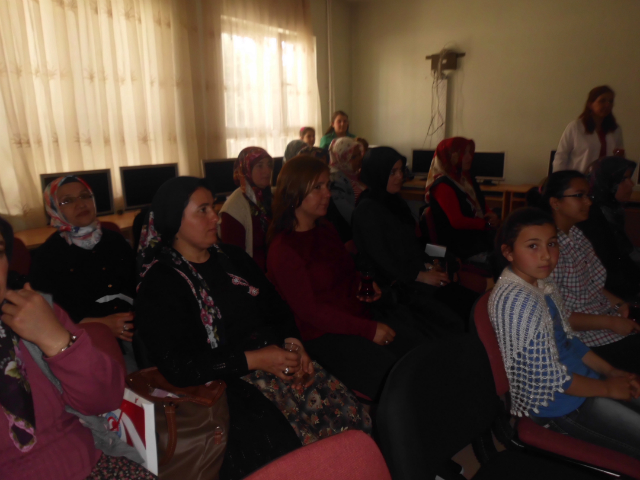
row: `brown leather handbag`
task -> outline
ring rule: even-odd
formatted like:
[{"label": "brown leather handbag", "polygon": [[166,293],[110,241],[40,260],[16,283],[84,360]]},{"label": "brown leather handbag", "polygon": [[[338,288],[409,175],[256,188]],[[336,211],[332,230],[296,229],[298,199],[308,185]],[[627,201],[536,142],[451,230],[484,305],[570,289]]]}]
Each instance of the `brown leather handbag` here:
[{"label": "brown leather handbag", "polygon": [[226,384],[221,381],[214,381],[204,385],[182,388],[171,385],[156,368],[152,367],[128,375],[126,381],[129,388],[142,397],[156,404],[155,412],[156,434],[158,442],[159,478],[163,480],[183,480],[187,478],[197,480],[217,480],[226,449],[229,426],[229,412],[225,390]]}]

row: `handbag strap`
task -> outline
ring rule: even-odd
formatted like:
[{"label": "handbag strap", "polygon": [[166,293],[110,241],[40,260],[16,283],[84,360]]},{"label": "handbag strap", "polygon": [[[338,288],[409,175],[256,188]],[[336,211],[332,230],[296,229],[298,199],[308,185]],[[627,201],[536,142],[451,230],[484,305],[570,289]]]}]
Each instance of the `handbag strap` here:
[{"label": "handbag strap", "polygon": [[173,456],[177,445],[177,428],[175,411],[176,407],[174,404],[165,404],[164,407],[167,424],[168,438],[167,446],[163,455],[159,462],[159,466],[163,466],[169,463]]}]

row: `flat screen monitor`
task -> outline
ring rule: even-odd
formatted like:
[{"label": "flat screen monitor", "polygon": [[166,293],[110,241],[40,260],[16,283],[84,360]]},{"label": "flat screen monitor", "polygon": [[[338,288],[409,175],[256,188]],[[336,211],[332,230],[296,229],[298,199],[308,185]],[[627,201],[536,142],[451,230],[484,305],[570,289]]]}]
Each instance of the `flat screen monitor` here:
[{"label": "flat screen monitor", "polygon": [[96,205],[97,215],[108,215],[114,213],[114,208],[110,169],[104,169],[100,170],[96,170],[69,172],[62,172],[40,175],[41,185],[42,191],[54,180],[62,176],[68,176],[72,175],[82,178],[90,187],[93,192]]},{"label": "flat screen monitor", "polygon": [[121,182],[125,206],[125,210],[139,209],[151,205],[154,196],[161,185],[167,181],[178,176],[178,163],[171,164],[149,165],[125,167],[120,167]]},{"label": "flat screen monitor", "polygon": [[277,183],[277,179],[281,169],[282,169],[283,163],[283,157],[274,157],[273,160],[272,182],[271,184],[275,187]]},{"label": "flat screen monitor", "polygon": [[229,159],[203,160],[202,163],[203,176],[208,183],[214,195],[227,195],[231,193],[238,187],[235,183],[233,177],[233,170],[235,158]]},{"label": "flat screen monitor", "polygon": [[505,152],[475,152],[471,170],[473,175],[479,180],[504,180]]},{"label": "flat screen monitor", "polygon": [[413,150],[412,163],[411,169],[414,174],[427,174],[429,171],[435,151],[433,150]]}]

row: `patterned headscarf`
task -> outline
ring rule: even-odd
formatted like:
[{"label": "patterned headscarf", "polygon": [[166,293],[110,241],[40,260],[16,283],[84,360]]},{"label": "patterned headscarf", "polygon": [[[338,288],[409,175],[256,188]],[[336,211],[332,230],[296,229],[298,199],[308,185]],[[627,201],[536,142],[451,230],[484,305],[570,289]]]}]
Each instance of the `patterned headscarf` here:
[{"label": "patterned headscarf", "polygon": [[[102,237],[102,231],[97,216],[91,224],[85,227],[77,227],[68,222],[60,210],[57,198],[57,190],[62,186],[68,183],[76,182],[80,183],[93,195],[92,191],[88,184],[80,178],[75,176],[64,176],[53,181],[44,189],[44,198],[46,211],[51,219],[51,225],[56,228],[61,236],[69,245],[73,244],[81,248],[88,250],[92,250]],[[91,199],[96,212],[95,199]]]},{"label": "patterned headscarf", "polygon": [[[470,172],[462,170],[462,159],[468,146],[472,147],[470,153],[473,157],[475,150],[475,144],[473,140],[468,139],[461,137],[453,137],[440,142],[436,149],[428,175],[425,188],[425,199],[428,204],[430,201],[430,190],[434,182],[440,177],[445,176],[452,180],[457,187],[467,195],[469,202],[472,206],[477,217],[483,218],[483,210],[477,198],[474,190]],[[455,163],[453,157],[454,152],[458,154]]]},{"label": "patterned headscarf", "polygon": [[326,149],[315,147],[306,146],[298,152],[298,155],[306,155],[311,156],[318,159],[322,161],[326,164],[329,165],[330,162],[329,151]]},{"label": "patterned headscarf", "polygon": [[[177,251],[171,247],[172,241],[181,226],[183,212],[192,194],[200,187],[208,188],[205,182],[201,179],[193,177],[177,177],[166,182],[161,186],[154,197],[148,219],[142,230],[138,252],[138,273],[139,277],[138,290],[147,272],[159,261],[174,269],[188,284],[195,298],[199,308],[201,320],[207,332],[208,342],[213,349],[225,343],[224,330],[220,312],[211,295],[211,291],[206,282],[193,266]],[[217,249],[216,245],[209,249]]]},{"label": "patterned headscarf", "polygon": [[263,189],[261,189],[254,184],[252,180],[252,170],[259,161],[266,159],[273,165],[272,157],[263,149],[259,147],[247,147],[241,151],[234,164],[234,181],[242,190],[245,197],[249,202],[250,210],[252,217],[259,217],[260,223],[263,230],[266,233],[271,222],[271,212],[272,194],[270,185]]},{"label": "patterned headscarf", "polygon": [[[19,347],[20,337],[7,325],[0,320],[0,405],[8,421],[10,438],[17,449],[24,453],[32,449],[36,442],[35,429],[35,416],[33,400],[30,385],[27,378],[26,369],[22,358],[23,354]],[[0,217],[0,230],[6,245],[7,262],[11,260],[13,240],[13,229],[9,223]]]},{"label": "patterned headscarf", "polygon": [[353,188],[356,200],[357,200],[362,192],[367,187],[359,181],[359,171],[353,169],[352,160],[356,154],[363,156],[365,152],[364,146],[359,142],[353,138],[349,137],[340,137],[333,140],[329,148],[329,151],[331,160],[330,165],[332,173],[341,172],[348,178]]}]

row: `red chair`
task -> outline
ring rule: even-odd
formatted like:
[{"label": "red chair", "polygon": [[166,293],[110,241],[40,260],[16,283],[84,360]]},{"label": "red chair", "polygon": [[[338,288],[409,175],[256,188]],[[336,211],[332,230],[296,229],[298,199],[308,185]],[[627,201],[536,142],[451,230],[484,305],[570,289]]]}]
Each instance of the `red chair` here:
[{"label": "red chair", "polygon": [[21,239],[17,237],[14,237],[13,254],[9,267],[9,271],[14,271],[22,275],[27,276],[29,273],[31,262],[31,256],[29,250]]},{"label": "red chair", "polygon": [[[622,474],[634,479],[640,479],[640,462],[626,455],[580,440],[554,432],[537,424],[527,417],[517,418],[516,430],[518,437],[512,440],[513,445],[521,447],[518,440],[527,446],[537,450],[566,457],[570,461],[618,477]],[[497,339],[489,318],[488,309],[488,299],[491,292],[487,292],[477,302],[474,310],[473,317],[478,334],[487,352],[491,366],[498,396],[508,395],[509,385]]]},{"label": "red chair", "polygon": [[246,480],[281,480],[286,478],[310,480],[391,480],[391,476],[384,459],[374,441],[361,431],[347,431],[298,449],[274,461],[247,477]]}]

